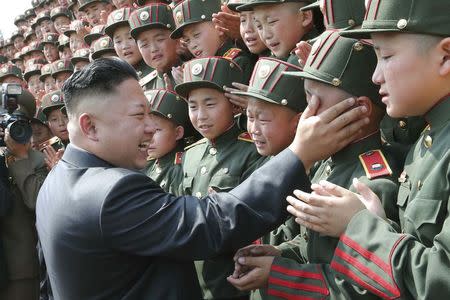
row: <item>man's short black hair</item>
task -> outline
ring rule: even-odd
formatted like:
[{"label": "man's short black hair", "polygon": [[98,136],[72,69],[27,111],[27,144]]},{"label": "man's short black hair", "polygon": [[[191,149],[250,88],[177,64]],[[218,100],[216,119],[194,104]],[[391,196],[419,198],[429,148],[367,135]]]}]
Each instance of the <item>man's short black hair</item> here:
[{"label": "man's short black hair", "polygon": [[74,113],[78,104],[84,99],[89,99],[90,96],[99,95],[103,95],[107,96],[115,92],[117,86],[127,79],[133,79],[138,80],[138,75],[133,67],[122,59],[115,57],[108,58],[104,58],[96,59],[81,70],[75,73],[64,82],[62,89],[66,109],[69,116]]}]

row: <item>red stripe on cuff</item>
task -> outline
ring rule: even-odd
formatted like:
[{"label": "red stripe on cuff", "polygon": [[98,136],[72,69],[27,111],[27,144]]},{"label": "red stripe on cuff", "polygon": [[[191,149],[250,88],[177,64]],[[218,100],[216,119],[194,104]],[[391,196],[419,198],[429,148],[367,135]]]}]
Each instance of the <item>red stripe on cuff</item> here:
[{"label": "red stripe on cuff", "polygon": [[307,278],[319,280],[323,280],[322,276],[320,273],[316,273],[304,271],[289,269],[283,267],[278,265],[273,264],[271,268],[271,270],[277,272],[285,274],[285,275],[294,276]]},{"label": "red stripe on cuff", "polygon": [[390,275],[391,271],[391,270],[390,266],[374,253],[364,248],[356,242],[345,235],[342,235],[340,239],[342,242],[360,254],[365,258],[370,261],[374,263],[379,267],[385,272]]},{"label": "red stripe on cuff", "polygon": [[[317,300],[318,298],[311,297],[307,297],[303,295],[294,295],[281,291],[272,289],[268,289],[267,294],[273,296],[279,297],[280,298],[292,300]],[[320,298],[318,299],[323,299],[321,298]]]},{"label": "red stripe on cuff", "polygon": [[268,283],[271,284],[286,287],[303,291],[318,293],[322,294],[323,295],[328,295],[329,293],[328,289],[318,286],[310,284],[298,283],[273,277],[269,277]]}]

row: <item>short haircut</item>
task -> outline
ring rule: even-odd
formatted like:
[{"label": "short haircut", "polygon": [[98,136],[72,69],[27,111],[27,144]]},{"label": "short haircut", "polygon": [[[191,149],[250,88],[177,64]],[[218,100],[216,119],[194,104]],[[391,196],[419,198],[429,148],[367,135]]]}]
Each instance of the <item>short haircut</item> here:
[{"label": "short haircut", "polygon": [[133,79],[138,80],[138,76],[134,68],[122,59],[115,57],[108,58],[104,58],[96,59],[81,70],[76,72],[64,82],[62,89],[66,109],[69,116],[73,115],[76,111],[78,104],[94,96],[103,95],[107,100],[107,96],[116,92],[116,87],[124,81],[128,79]]}]

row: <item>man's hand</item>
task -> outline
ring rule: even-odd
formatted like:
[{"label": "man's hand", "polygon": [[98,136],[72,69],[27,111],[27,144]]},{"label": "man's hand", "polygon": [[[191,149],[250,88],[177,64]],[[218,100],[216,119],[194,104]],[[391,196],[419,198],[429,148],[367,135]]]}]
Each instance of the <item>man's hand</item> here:
[{"label": "man's hand", "polygon": [[215,13],[212,16],[212,21],[218,31],[224,34],[230,38],[234,40],[241,39],[240,30],[240,18],[239,14],[232,11],[225,5],[221,5],[221,12]]},{"label": "man's hand", "polygon": [[50,145],[46,147],[45,147],[43,151],[43,152],[45,156],[44,160],[47,166],[48,170],[50,170],[56,165],[63,155],[64,154],[64,150],[62,149],[57,150],[59,151],[55,151],[53,147]]},{"label": "man's hand", "polygon": [[262,288],[267,286],[268,279],[270,272],[271,267],[274,257],[272,256],[263,256],[259,257],[240,257],[238,261],[240,265],[248,267],[250,271],[244,274],[239,277],[235,277],[232,275],[226,278],[230,283],[238,289],[242,291],[247,291]]},{"label": "man's hand", "polygon": [[17,142],[11,137],[8,129],[6,129],[4,133],[4,139],[6,146],[8,150],[17,160],[26,159],[28,158],[28,152],[31,147],[31,145],[29,142],[25,144],[21,144]]},{"label": "man's hand", "polygon": [[295,221],[300,224],[308,228],[326,235],[337,237],[344,233],[348,224],[353,216],[358,212],[366,208],[381,217],[385,218],[384,211],[378,198],[369,188],[356,180],[354,183],[357,190],[363,192],[364,197],[339,186],[326,181],[322,181],[318,184],[312,184],[313,193],[306,193],[295,189],[294,194],[298,199],[288,195],[287,200],[290,204],[287,209],[290,213],[296,217]]},{"label": "man's hand", "polygon": [[363,106],[355,107],[355,99],[351,98],[345,100],[338,103],[317,115],[316,113],[319,107],[319,103],[317,99],[313,97],[300,118],[295,138],[289,147],[299,158],[302,162],[307,172],[315,162],[325,159],[329,157],[343,148],[353,141],[360,132],[362,127],[370,121],[365,115],[368,109]]},{"label": "man's hand", "polygon": [[298,61],[300,65],[300,66],[304,67],[306,63],[308,57],[311,51],[312,47],[310,44],[304,41],[300,41],[302,42],[297,43],[295,53],[298,58],[299,58]]},{"label": "man's hand", "polygon": [[238,278],[249,271],[251,269],[247,266],[242,265],[238,262],[240,257],[248,257],[253,256],[251,257],[264,256],[280,256],[281,252],[280,250],[271,245],[265,244],[256,245],[254,244],[247,246],[240,249],[236,252],[233,258],[235,262],[235,269],[233,275],[234,278]]}]

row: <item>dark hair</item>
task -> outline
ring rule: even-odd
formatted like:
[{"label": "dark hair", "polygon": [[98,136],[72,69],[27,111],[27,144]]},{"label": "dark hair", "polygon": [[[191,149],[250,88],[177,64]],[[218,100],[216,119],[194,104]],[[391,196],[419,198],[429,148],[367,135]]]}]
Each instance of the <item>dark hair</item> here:
[{"label": "dark hair", "polygon": [[111,57],[107,58],[100,58],[95,60],[86,66],[81,70],[76,72],[64,82],[62,89],[65,104],[68,115],[71,115],[75,110],[79,102],[89,98],[89,96],[96,95],[109,95],[115,92],[117,86],[127,79],[134,79],[138,80],[137,74],[134,68],[122,59],[115,57]]}]

